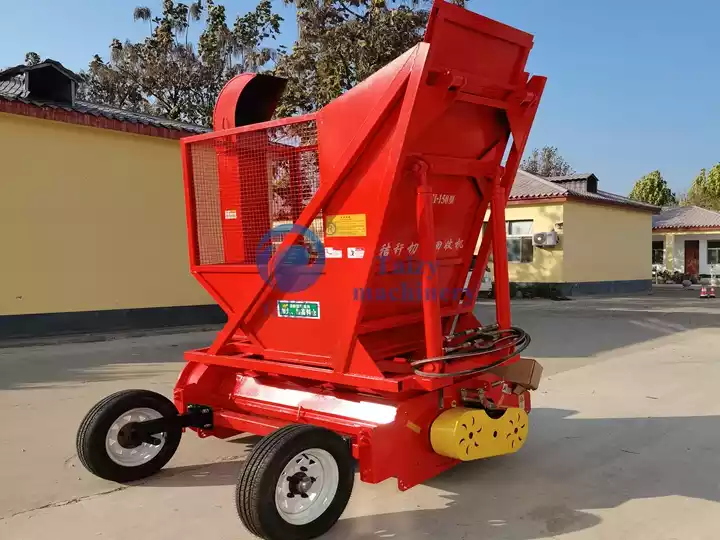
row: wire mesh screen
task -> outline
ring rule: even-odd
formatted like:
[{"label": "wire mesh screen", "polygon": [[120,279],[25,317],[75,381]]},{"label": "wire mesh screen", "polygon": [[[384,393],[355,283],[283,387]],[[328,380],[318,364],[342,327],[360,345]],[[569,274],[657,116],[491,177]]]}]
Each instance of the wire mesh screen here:
[{"label": "wire mesh screen", "polygon": [[[315,121],[311,120],[251,131],[233,135],[220,135],[215,138],[191,143],[192,176],[199,259],[199,264],[255,264],[258,252],[263,249],[277,250],[289,225],[293,224],[318,190],[320,181],[317,148],[317,131]],[[304,240],[311,257],[318,244],[316,240],[324,240],[322,217],[320,213],[313,221]]]},{"label": "wire mesh screen", "polygon": [[198,249],[198,263],[203,264],[221,264],[225,262],[225,258],[223,246],[220,198],[220,192],[216,152],[213,141],[202,141],[204,142],[193,143],[190,147],[193,166],[193,188]]}]

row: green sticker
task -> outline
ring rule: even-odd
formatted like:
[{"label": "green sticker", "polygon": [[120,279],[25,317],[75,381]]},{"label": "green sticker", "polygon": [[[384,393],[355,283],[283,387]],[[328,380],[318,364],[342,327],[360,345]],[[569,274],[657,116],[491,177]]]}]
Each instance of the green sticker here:
[{"label": "green sticker", "polygon": [[277,300],[277,312],[279,317],[284,318],[320,319],[320,303],[311,301],[285,301]]}]

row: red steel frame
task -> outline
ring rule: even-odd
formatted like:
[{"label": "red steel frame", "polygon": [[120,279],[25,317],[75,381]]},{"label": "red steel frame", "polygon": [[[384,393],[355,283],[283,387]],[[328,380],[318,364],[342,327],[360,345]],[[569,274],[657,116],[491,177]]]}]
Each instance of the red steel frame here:
[{"label": "red steel frame", "polygon": [[[241,431],[264,435],[289,422],[307,422],[350,436],[355,457],[360,460],[361,479],[374,483],[394,475],[404,490],[454,465],[456,461],[433,453],[426,437],[431,423],[442,409],[460,403],[462,389],[481,389],[497,406],[530,408],[529,396],[491,372],[476,376],[432,378],[414,374],[405,360],[394,355],[392,342],[384,345],[387,355],[367,361],[358,356],[359,339],[377,337],[390,330],[421,327],[419,358],[442,357],[443,338],[451,329],[462,330],[480,326],[472,312],[491,248],[494,256],[496,319],[501,330],[511,326],[505,223],[505,207],[546,81],[544,77],[529,77],[524,68],[533,37],[442,1],[435,1],[425,41],[373,77],[374,85],[361,85],[318,113],[236,127],[181,140],[182,148],[191,272],[228,314],[228,321],[210,347],[185,353],[187,364],[176,385],[175,401],[182,411],[189,402],[211,404],[217,413],[214,430],[199,430],[200,435],[228,436]],[[231,279],[254,278],[258,269],[252,264],[199,265],[197,214],[194,201],[192,145],[311,120],[320,123],[320,187],[294,223],[307,229],[316,217],[327,209],[370,150],[370,141],[381,139],[388,125],[397,125],[397,135],[388,135],[377,166],[388,173],[377,184],[384,213],[381,222],[368,229],[367,245],[377,248],[385,222],[393,217],[388,204],[398,177],[411,177],[416,185],[416,231],[423,265],[421,310],[369,319],[364,301],[348,305],[337,331],[335,351],[327,358],[302,351],[280,351],[266,347],[253,327],[262,307],[275,294],[266,281],[254,281],[254,291],[240,303],[235,297],[238,285],[227,286]],[[407,141],[443,118],[458,102],[494,111],[482,118],[505,118],[488,125],[505,125],[507,129],[475,158],[450,157],[416,150]],[[459,250],[456,257],[436,259],[436,215],[431,178],[468,178],[479,195],[479,207],[466,225],[468,248]],[[460,54],[453,46],[458,25],[477,34],[512,43],[518,48],[510,70],[499,64],[495,72],[511,73],[504,82],[445,64],[442,48]],[[470,268],[474,245],[489,209],[490,215],[464,298],[446,302],[426,291],[438,290],[442,267],[455,272],[450,280],[461,287]],[[453,372],[486,365],[505,355],[500,353],[467,358],[452,364]],[[358,126],[343,144],[323,138],[323,130],[338,129],[343,122]],[[359,402],[365,409],[394,410],[389,422],[357,417]],[[373,279],[377,264],[369,259],[359,262],[355,277],[364,284]],[[215,121],[227,127],[234,109],[218,102]],[[269,266],[298,239],[298,235],[287,234]],[[408,463],[386,459],[398,445],[405,445]],[[231,94],[236,101],[251,78],[245,76]],[[446,367],[439,362],[424,365],[424,371],[439,372]],[[317,409],[320,397],[333,403],[332,410]],[[511,148],[503,167],[501,161],[508,142]],[[361,119],[357,115],[358,108],[366,111]]]}]

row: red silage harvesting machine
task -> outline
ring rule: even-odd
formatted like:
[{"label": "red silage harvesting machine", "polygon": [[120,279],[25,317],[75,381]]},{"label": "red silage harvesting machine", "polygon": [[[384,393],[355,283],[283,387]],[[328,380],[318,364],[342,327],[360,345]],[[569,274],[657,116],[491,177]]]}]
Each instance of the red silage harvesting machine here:
[{"label": "red silage harvesting machine", "polygon": [[[309,539],[328,531],[344,511],[353,486],[356,460],[362,482],[377,483],[393,476],[404,491],[464,461],[516,452],[526,442],[531,391],[537,388],[542,368],[532,359],[519,357],[530,337],[511,324],[505,224],[506,203],[546,81],[524,71],[533,36],[442,1],[435,0],[424,41],[316,113],[271,121],[285,81],[268,75],[241,75],[230,81],[217,99],[213,132],[182,140],[191,271],[228,315],[228,322],[209,347],[189,352],[174,391],[174,403],[154,392],[133,390],[107,396],[86,415],[77,437],[78,456],[95,475],[124,483],[156,473],[172,456],[186,427],[204,436],[227,438],[244,432],[263,436],[243,465],[237,487],[237,511],[250,532],[268,540]],[[494,258],[496,321],[482,325],[472,312],[491,250]]]}]

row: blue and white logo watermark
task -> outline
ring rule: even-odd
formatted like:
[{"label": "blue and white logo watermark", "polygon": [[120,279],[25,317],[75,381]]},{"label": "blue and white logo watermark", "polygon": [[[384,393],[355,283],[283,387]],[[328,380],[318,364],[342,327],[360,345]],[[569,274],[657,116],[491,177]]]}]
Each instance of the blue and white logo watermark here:
[{"label": "blue and white logo watermark", "polygon": [[376,258],[378,271],[376,276],[388,276],[393,277],[393,286],[371,287],[354,287],[353,292],[353,301],[374,302],[420,302],[424,299],[429,300],[451,301],[456,302],[471,292],[464,287],[451,287],[423,288],[421,280],[423,273],[427,271],[432,277],[439,274],[439,264],[414,259],[392,260],[388,257],[381,256]]},{"label": "blue and white logo watermark", "polygon": [[[259,242],[256,252],[256,266],[262,279],[274,289],[283,292],[301,292],[311,287],[323,273],[326,261],[325,245],[311,229],[289,223],[274,226]],[[470,292],[464,287],[452,287],[424,288],[420,279],[425,270],[431,275],[437,275],[440,271],[438,265],[414,259],[400,260],[392,260],[387,257],[376,257],[376,276],[391,276],[392,286],[368,287],[354,287],[352,291],[352,301],[373,302],[419,302],[423,300],[458,301]],[[280,252],[280,246],[289,234],[297,234],[295,242]],[[280,316],[294,316],[290,305],[285,313],[280,313]],[[305,318],[319,318],[319,303],[318,315]]]},{"label": "blue and white logo watermark", "polygon": [[[325,250],[322,242],[312,230],[293,224],[282,224],[274,227],[261,239],[256,250],[256,263],[260,276],[272,287],[283,292],[299,292],[307,289],[317,281],[322,274],[325,263]],[[280,251],[280,246],[288,234],[298,234],[298,240],[287,248]],[[270,262],[276,254],[275,261]]]}]

